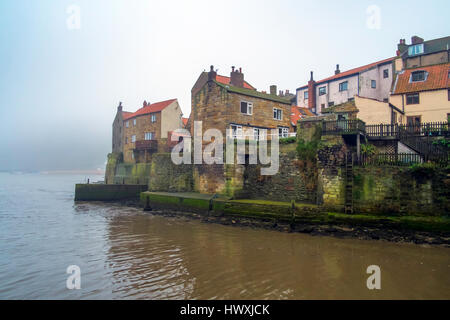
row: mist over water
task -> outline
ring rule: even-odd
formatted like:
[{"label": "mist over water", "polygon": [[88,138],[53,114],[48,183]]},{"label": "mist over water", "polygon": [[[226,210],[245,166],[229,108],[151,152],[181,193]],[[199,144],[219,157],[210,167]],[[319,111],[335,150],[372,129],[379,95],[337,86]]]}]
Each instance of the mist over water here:
[{"label": "mist over water", "polygon": [[[321,237],[203,223],[199,221],[157,216],[137,208],[130,208],[115,204],[93,203],[74,203],[74,183],[79,182],[101,180],[101,176],[20,174],[0,173],[0,299],[309,299],[313,298],[364,299],[379,298],[412,299],[421,298],[450,299],[450,249],[418,245]],[[366,286],[366,267],[374,264],[381,267],[381,290],[368,290]],[[69,265],[78,265],[81,270],[81,290],[66,289],[66,270]]]}]

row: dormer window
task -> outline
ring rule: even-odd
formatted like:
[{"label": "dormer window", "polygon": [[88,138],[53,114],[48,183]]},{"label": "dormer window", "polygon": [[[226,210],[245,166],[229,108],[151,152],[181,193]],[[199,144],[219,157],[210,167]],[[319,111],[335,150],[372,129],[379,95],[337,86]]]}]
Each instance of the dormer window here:
[{"label": "dormer window", "polygon": [[408,55],[411,56],[421,54],[425,53],[424,52],[424,45],[422,42],[421,44],[417,44],[409,47],[408,50]]},{"label": "dormer window", "polygon": [[427,77],[427,72],[423,71],[416,71],[411,73],[411,77],[410,82],[416,82],[425,81]]}]

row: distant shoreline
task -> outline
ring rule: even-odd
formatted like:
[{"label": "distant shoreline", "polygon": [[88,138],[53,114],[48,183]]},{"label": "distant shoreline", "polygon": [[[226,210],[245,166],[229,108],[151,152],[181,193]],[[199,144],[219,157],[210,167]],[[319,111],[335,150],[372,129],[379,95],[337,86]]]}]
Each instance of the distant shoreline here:
[{"label": "distant shoreline", "polygon": [[104,176],[105,172],[104,170],[57,170],[37,171],[9,171],[5,170],[1,171],[0,169],[0,173],[19,174],[40,174],[44,175],[57,174],[77,174],[96,175],[100,175]]}]

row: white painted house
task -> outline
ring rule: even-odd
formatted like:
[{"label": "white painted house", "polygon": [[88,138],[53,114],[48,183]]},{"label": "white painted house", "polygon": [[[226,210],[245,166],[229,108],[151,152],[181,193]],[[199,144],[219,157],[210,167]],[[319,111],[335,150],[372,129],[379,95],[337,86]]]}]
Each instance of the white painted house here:
[{"label": "white painted house", "polygon": [[338,64],[333,76],[315,82],[311,71],[311,78],[307,85],[300,87],[296,90],[296,96],[297,106],[307,108],[317,114],[321,114],[322,109],[346,102],[353,99],[357,95],[361,97],[375,99],[381,101],[388,101],[393,79],[393,58],[383,60],[343,72],[340,72]]}]

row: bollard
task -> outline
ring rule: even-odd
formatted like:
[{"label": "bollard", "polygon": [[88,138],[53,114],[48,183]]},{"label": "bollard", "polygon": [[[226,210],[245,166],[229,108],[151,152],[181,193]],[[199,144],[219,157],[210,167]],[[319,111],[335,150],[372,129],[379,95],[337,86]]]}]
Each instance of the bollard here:
[{"label": "bollard", "polygon": [[146,204],[144,208],[144,211],[152,211],[152,209],[150,205],[149,196],[147,196],[146,199]]}]

